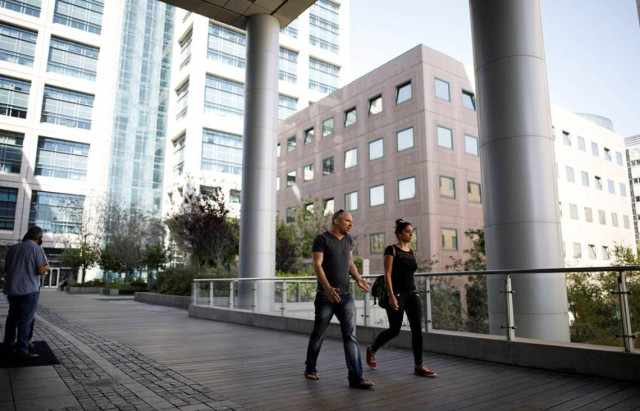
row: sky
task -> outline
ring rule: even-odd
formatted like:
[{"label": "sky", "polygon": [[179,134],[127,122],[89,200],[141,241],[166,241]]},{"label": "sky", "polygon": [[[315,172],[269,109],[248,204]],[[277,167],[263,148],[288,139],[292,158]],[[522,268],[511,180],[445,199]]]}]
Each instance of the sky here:
[{"label": "sky", "polygon": [[[640,29],[636,0],[540,0],[544,42],[551,103],[573,112],[596,114],[613,120],[614,131],[624,137],[640,134]],[[351,0],[350,19],[351,74],[348,83],[421,43],[455,58],[464,63],[473,64],[473,54],[468,0]]]}]

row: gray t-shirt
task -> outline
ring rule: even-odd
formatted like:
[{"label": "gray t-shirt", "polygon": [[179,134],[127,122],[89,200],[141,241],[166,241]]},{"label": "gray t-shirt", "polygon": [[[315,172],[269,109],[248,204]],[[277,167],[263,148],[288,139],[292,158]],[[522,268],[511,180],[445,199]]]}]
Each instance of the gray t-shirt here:
[{"label": "gray t-shirt", "polygon": [[47,265],[47,260],[43,248],[31,240],[26,240],[10,247],[5,258],[5,277],[4,294],[11,295],[24,295],[39,292],[40,280],[36,269]]},{"label": "gray t-shirt", "polygon": [[[348,234],[344,235],[342,239],[339,239],[326,230],[325,232],[315,237],[312,247],[312,252],[319,252],[323,253],[323,259],[322,266],[329,284],[335,288],[339,288],[341,293],[346,293],[350,290],[349,279],[349,275],[350,255],[354,245],[351,236]],[[325,291],[319,281],[317,289],[320,293]]]}]

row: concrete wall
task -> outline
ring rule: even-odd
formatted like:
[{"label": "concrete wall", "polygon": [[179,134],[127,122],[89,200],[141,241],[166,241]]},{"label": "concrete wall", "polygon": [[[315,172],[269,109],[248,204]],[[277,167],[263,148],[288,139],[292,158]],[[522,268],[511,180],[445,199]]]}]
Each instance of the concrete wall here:
[{"label": "concrete wall", "polygon": [[135,292],[134,297],[134,301],[144,303],[156,305],[160,305],[174,307],[179,308],[188,309],[191,301],[191,296],[184,296],[168,295],[144,292]]},{"label": "concrete wall", "polygon": [[[625,353],[619,348],[563,343],[557,343],[519,338],[514,341],[507,341],[503,337],[441,331],[423,334],[424,350],[432,352],[480,360],[554,371],[640,382],[640,352]],[[284,331],[289,331],[308,334],[312,327],[312,320],[293,318],[235,310],[197,306],[189,306],[189,317],[235,323]],[[363,346],[370,344],[382,328],[358,326],[358,339]],[[405,348],[411,348],[411,336],[409,331],[403,330],[399,336],[387,345]],[[332,322],[325,336],[332,338],[341,338],[339,325]]]}]

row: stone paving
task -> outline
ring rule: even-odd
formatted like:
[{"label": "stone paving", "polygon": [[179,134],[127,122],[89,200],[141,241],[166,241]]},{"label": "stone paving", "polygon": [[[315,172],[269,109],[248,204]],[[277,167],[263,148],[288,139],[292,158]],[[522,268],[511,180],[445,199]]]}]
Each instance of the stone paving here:
[{"label": "stone paving", "polygon": [[[99,336],[80,326],[63,319],[40,305],[33,340],[45,340],[61,363],[52,367],[77,401],[77,406],[56,407],[54,402],[50,402],[46,409],[67,410],[211,410],[241,410],[242,406],[226,399],[208,388],[202,386],[124,345]],[[43,402],[20,405],[14,394],[14,409],[43,409],[45,398]],[[0,304],[0,310],[6,313],[6,301]],[[42,367],[27,367],[20,369],[27,371]],[[10,405],[2,401],[0,409]]]}]

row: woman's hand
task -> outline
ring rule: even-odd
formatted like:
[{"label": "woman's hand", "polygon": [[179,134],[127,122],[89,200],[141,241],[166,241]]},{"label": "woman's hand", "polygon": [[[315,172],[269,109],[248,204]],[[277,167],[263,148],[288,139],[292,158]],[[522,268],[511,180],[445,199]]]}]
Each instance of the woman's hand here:
[{"label": "woman's hand", "polygon": [[394,310],[398,310],[399,308],[399,304],[397,299],[395,295],[394,294],[390,294],[389,297],[389,307],[393,309]]}]

